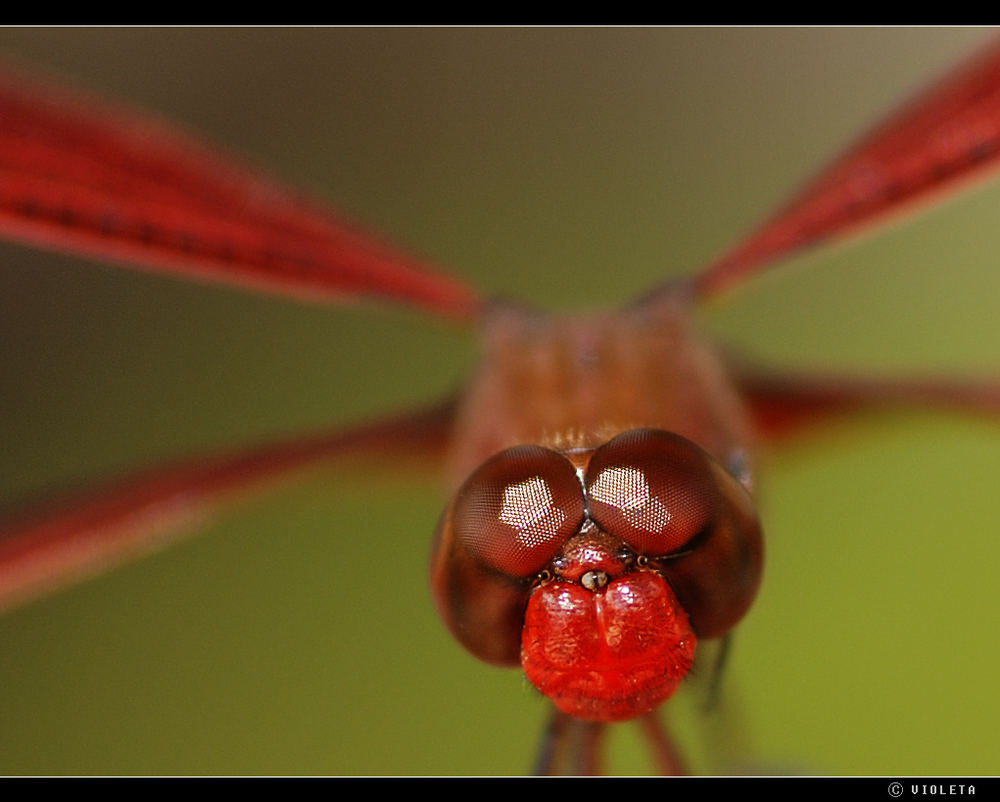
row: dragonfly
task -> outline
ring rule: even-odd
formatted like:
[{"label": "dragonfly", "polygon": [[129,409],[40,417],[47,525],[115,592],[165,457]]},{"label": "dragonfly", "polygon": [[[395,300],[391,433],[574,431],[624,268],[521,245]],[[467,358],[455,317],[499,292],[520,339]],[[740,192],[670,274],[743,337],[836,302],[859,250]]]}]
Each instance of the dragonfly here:
[{"label": "dragonfly", "polygon": [[[426,548],[426,543],[424,539],[427,533],[427,528],[433,528],[433,522],[438,512],[437,505],[437,501],[426,506],[424,517],[427,522],[427,526],[420,533],[415,535],[411,534],[410,539],[420,542],[414,544],[415,548],[410,552],[411,556],[408,560],[402,556],[398,550],[401,546],[397,546],[398,540],[398,536],[394,536],[392,540],[393,550],[390,555],[381,561],[387,563],[395,563],[400,561],[409,562],[409,566],[412,570],[408,572],[418,575],[413,577],[413,582],[407,585],[412,588],[420,588],[423,583],[423,572],[424,567],[423,562],[427,559],[423,552]],[[481,712],[473,720],[478,720],[481,715],[492,716],[495,714],[499,717],[510,714],[501,709],[505,704],[508,708],[511,704],[523,703],[525,707],[531,709],[532,713],[527,716],[522,715],[518,725],[524,728],[524,718],[530,718],[532,714],[537,719],[543,718],[543,712],[535,697],[526,692],[521,681],[511,677],[509,674],[503,674],[501,679],[499,674],[497,682],[502,685],[506,694],[514,697],[514,702],[511,702],[509,698],[503,703],[499,705],[485,713]],[[372,710],[366,711],[366,715],[363,717],[358,716],[356,712],[352,711],[350,707],[344,708],[331,705],[330,709],[326,711],[325,717],[328,721],[329,729],[339,731],[346,725],[349,730],[356,731],[370,727],[376,726],[372,719]],[[51,605],[57,605],[61,603],[69,604],[69,602],[60,602],[58,598],[44,603],[39,608],[35,607],[26,609],[18,612],[15,616],[22,624],[23,626],[34,630],[34,637],[26,634],[21,642],[25,644],[29,644],[36,643],[40,640],[37,635],[39,625],[44,627],[45,615],[45,608],[52,609]],[[409,686],[409,696],[417,696],[424,693],[423,699],[416,701],[413,707],[408,708],[410,712],[409,718],[416,716],[418,711],[423,711],[429,706],[436,708],[443,703],[441,699],[453,697],[461,686],[454,683],[449,685],[446,678],[444,682],[450,692],[443,694],[433,700],[427,698],[426,694],[429,692],[423,683],[419,683]],[[79,644],[83,641],[91,642],[94,639],[92,634],[84,634],[93,632],[92,627],[98,626],[96,622],[100,621],[103,628],[106,618],[106,614],[82,619],[84,621],[89,620],[90,624],[87,626],[81,625],[81,619],[79,616],[86,614],[74,613],[73,617],[76,622],[76,626],[71,628],[77,632],[77,640],[75,641],[68,635],[58,641],[64,648],[72,650],[74,643]],[[193,673],[199,670],[203,670],[208,660],[194,656],[186,663],[182,661],[173,664],[175,668],[173,675],[175,678],[178,674],[189,673]],[[395,710],[389,709],[384,712],[383,724],[378,728],[384,730],[392,730],[394,726],[393,722],[404,721],[408,719],[406,708],[402,709],[397,707]],[[65,708],[73,705],[60,704],[57,698],[50,694],[48,697],[35,697],[36,701],[44,698],[45,704],[35,704],[33,707],[35,712],[42,711],[47,713],[51,711],[65,711]],[[420,650],[413,647],[413,641],[405,641],[396,643],[398,652],[406,656],[399,658],[399,665],[412,665],[415,650],[418,654]],[[434,638],[439,636],[434,634],[434,631],[429,625],[425,632],[422,628],[420,632],[420,640],[429,639],[429,644],[423,648],[434,649],[438,648],[442,649],[457,648],[445,645],[446,641],[442,633],[439,642],[435,642]],[[201,641],[194,641],[184,640],[181,636],[177,636],[180,640],[171,640],[168,632],[164,632],[164,629],[160,626],[158,638],[168,644],[173,643],[175,646],[180,643],[185,644],[184,650],[196,651],[193,647],[194,643],[199,643],[204,646],[204,641],[211,640],[211,637],[206,637]],[[371,661],[372,664],[377,664],[383,661],[391,663],[394,662],[391,658],[384,656],[384,651],[385,645],[381,638],[376,638],[367,642],[376,644],[368,648],[375,650],[377,654]],[[154,584],[160,580],[149,581],[149,575],[141,573],[137,575],[133,574],[135,578],[131,596],[134,598],[136,592],[143,592],[147,591],[150,584]],[[227,749],[239,750],[241,743],[241,737],[231,737],[237,734],[233,731],[244,729],[231,724],[226,735],[231,736],[229,739],[230,745]],[[754,634],[752,630],[744,636],[741,628],[741,637],[738,642],[738,647],[735,659],[739,660],[739,656],[747,646],[747,642],[752,640]],[[194,625],[194,619],[198,618],[203,614],[196,604],[194,607],[189,609],[187,619],[184,625],[186,629]],[[366,515],[370,516],[371,499],[371,495],[366,495],[366,503],[359,505],[363,508],[354,512],[362,519],[361,524],[363,524]],[[369,609],[366,616],[366,628],[373,626],[378,626],[372,622],[379,622],[383,620],[377,610]],[[59,736],[53,735],[53,731],[58,728],[53,726],[45,728],[48,731],[46,736],[42,736],[40,743],[53,743],[53,738],[55,743],[61,743]],[[352,494],[348,491],[341,490],[334,493],[338,500],[338,504],[332,505],[338,512],[342,512],[342,508],[345,503],[344,497]],[[249,656],[252,658],[249,662],[253,663],[261,659],[260,652],[251,648],[245,644],[242,653],[245,657]],[[236,540],[239,539],[241,543],[247,540],[245,531],[249,524],[247,518],[243,518],[239,522],[240,533],[238,539],[235,533],[232,537]],[[338,565],[337,576],[323,580],[327,583],[347,582],[348,581],[342,574],[343,563]],[[162,284],[155,284],[156,299],[162,299],[163,293],[176,292],[186,292],[179,289],[170,290],[165,288]],[[352,349],[358,348],[360,340],[364,339],[362,336],[358,335],[351,339],[346,339],[342,334],[340,337],[340,346],[346,341],[350,342]],[[125,710],[128,712],[122,717],[127,719],[136,717],[141,706],[142,705],[130,706],[126,705]],[[401,366],[401,370],[407,370],[418,357],[412,356],[408,359],[404,357],[399,357],[399,361]],[[259,744],[263,743],[263,747],[257,747],[266,750],[273,747],[274,738],[263,737],[254,741]],[[314,630],[314,624],[310,624],[308,630],[309,633],[308,640],[313,641],[324,637],[318,630]],[[173,605],[178,603],[177,598],[185,594],[176,588],[187,587],[182,585],[175,585],[175,591],[168,595]],[[359,556],[359,562],[363,563],[370,562],[380,562],[370,551]],[[122,649],[122,645],[116,642],[114,646],[106,645],[105,649],[116,657],[112,659],[112,663]],[[171,683],[169,675],[161,681],[160,690],[160,694],[168,694]],[[409,337],[408,332],[407,335],[400,335],[392,345],[396,348],[405,348],[408,344],[404,341]],[[349,705],[351,700],[347,698],[350,694],[341,694],[334,693],[333,698],[338,699],[341,705]],[[83,588],[78,591],[73,591],[73,596],[79,604],[80,594],[97,593],[97,590],[90,590]],[[384,692],[386,687],[399,680],[398,677],[399,671],[398,669],[391,675],[397,679],[391,680],[387,680],[379,690]],[[356,617],[356,612],[352,610],[351,615],[345,615],[337,621],[339,626],[344,626],[347,620]],[[651,284],[656,280],[662,276],[662,269],[660,274],[651,274],[644,279],[646,285]],[[184,294],[185,302],[192,303],[197,303],[197,300],[190,300],[199,297],[198,293],[192,291],[190,295]],[[107,724],[115,720],[115,715],[113,711],[104,713],[103,721]],[[360,407],[356,409],[354,417],[358,418],[362,417],[360,413],[366,411],[365,407],[368,402],[360,402]],[[271,690],[266,694],[261,697],[276,693],[275,688],[281,689],[281,681],[270,683]],[[780,487],[776,488],[772,485],[766,485],[767,489],[765,498],[777,493]],[[155,626],[155,624],[147,620],[136,621],[136,625],[141,628]],[[358,363],[359,373],[364,373],[365,356],[357,357]],[[771,279],[761,279],[761,283],[770,283],[768,289],[771,294],[776,293],[775,284],[771,283]],[[769,527],[769,555],[773,552],[770,550],[779,547],[771,545],[774,538],[772,530]],[[482,670],[470,665],[470,675],[482,676]],[[273,759],[270,753],[263,757],[258,751],[258,759],[265,761],[261,765],[268,765],[266,761]],[[327,635],[327,637],[332,637],[339,640],[345,637],[342,630],[338,630],[334,635]],[[415,603],[407,600],[400,601],[398,598],[394,600],[397,605],[401,605],[405,608],[407,605]],[[769,569],[768,582],[770,582],[773,572],[779,569],[773,567],[773,562],[769,562]],[[397,633],[395,637],[406,637],[408,629],[412,629],[412,627],[404,626],[400,628],[403,630],[402,634]],[[253,760],[252,750],[243,749],[246,754],[243,758],[245,760]],[[785,282],[784,284],[779,285],[778,293],[786,292],[790,284]],[[849,561],[853,570],[863,570],[864,566],[858,566],[854,564],[857,561],[853,559]],[[55,684],[55,687],[59,687],[59,685],[66,682],[66,672],[62,671],[60,682]],[[482,689],[478,688],[472,693],[482,702]],[[392,529],[393,525],[387,521],[379,525],[379,528]],[[177,314],[173,309],[176,305],[164,302],[166,308],[171,309],[171,315]],[[977,438],[985,437],[982,428],[975,428]],[[299,561],[294,561],[298,571],[304,571],[301,558]],[[171,555],[177,552],[169,552],[160,559],[165,560],[175,559]],[[412,502],[408,502],[403,506],[406,506],[408,515],[413,515],[411,506]],[[870,265],[868,265],[863,275],[870,278],[872,270]],[[166,699],[173,698],[168,695],[163,697],[162,695],[158,697],[162,707]],[[379,504],[390,504],[392,503],[384,500],[381,492],[378,497],[379,499]],[[314,484],[308,488],[310,492],[310,498],[313,493],[318,492]],[[80,668],[74,665],[74,670],[69,673],[75,675],[81,673]],[[242,616],[239,610],[233,612],[232,617],[238,619]],[[791,650],[792,655],[800,655],[801,647]],[[226,302],[224,306],[234,303],[229,295],[226,295]],[[785,296],[779,299],[782,305],[787,304],[789,299]],[[150,672],[150,679],[144,681],[155,682],[155,672]],[[129,571],[142,571],[149,570],[138,566],[134,569],[129,569]],[[456,259],[441,258],[442,263],[450,263]],[[400,329],[404,328],[402,322],[390,323],[391,325],[395,325]],[[258,387],[254,388],[257,392],[268,392],[267,388],[262,388]],[[413,392],[412,385],[406,390],[398,390],[399,393],[409,392]],[[404,531],[397,522],[395,525],[395,532]],[[259,594],[261,591],[250,588],[250,595]],[[329,531],[325,531],[324,538],[329,539],[333,537]],[[758,47],[754,52],[761,50],[766,49],[763,44],[758,43]],[[765,584],[764,598],[762,598],[762,603],[766,602],[767,584]],[[263,308],[264,305],[252,307],[255,311],[254,314],[258,314],[257,310]],[[412,371],[407,371],[408,381],[412,382]],[[860,580],[846,580],[852,585],[860,583]],[[407,320],[406,326],[407,333],[412,325],[411,321]],[[424,362],[421,362],[421,374],[427,369]],[[119,683],[125,678],[120,674],[115,676]],[[769,314],[773,314],[774,306],[766,307]],[[158,759],[155,756],[143,758],[149,761],[154,761]],[[349,737],[342,737],[341,744],[350,741]],[[125,581],[113,578],[109,578],[106,582]],[[130,747],[128,744],[120,746],[123,750],[127,751]],[[172,327],[170,329],[173,336],[177,334],[176,328]],[[630,294],[623,290],[622,295],[623,300]],[[438,340],[437,343],[431,345],[432,349],[436,344],[438,348],[443,340]],[[338,377],[338,385],[344,381],[344,376]],[[835,331],[840,337],[840,329],[830,329],[827,331]],[[362,590],[356,588],[352,594],[355,596]],[[10,623],[5,623],[5,626],[15,626],[17,621]],[[69,270],[64,268],[64,278],[69,275]],[[304,570],[312,570],[316,567],[311,564]],[[159,308],[160,304],[150,304],[149,306],[153,308]],[[184,546],[183,549],[194,548],[198,548],[193,544],[190,546]],[[801,662],[795,662],[794,665],[801,670]],[[350,586],[363,589],[366,585],[362,582],[360,586]],[[770,670],[780,672],[780,669],[771,666]],[[146,767],[157,765],[152,762],[147,762]],[[405,531],[409,532],[409,524],[404,524]],[[343,653],[343,649],[347,647],[341,642],[341,647],[340,652]],[[305,712],[299,712],[300,717],[307,717]],[[920,76],[925,79],[930,77],[929,73]],[[297,310],[296,314],[313,314],[310,312],[298,312]],[[146,699],[156,699],[156,695],[150,695]],[[419,771],[419,767],[412,767],[410,771]],[[198,288],[200,294],[206,292],[203,288]],[[161,756],[159,760],[169,760],[170,758]],[[300,760],[309,760],[308,756],[304,757],[300,756]],[[769,648],[774,648],[773,641],[768,644]],[[695,264],[698,259],[694,258],[689,261]],[[755,290],[748,288],[747,292],[752,294]],[[353,385],[350,392],[358,392]],[[788,283],[792,280],[786,278],[781,280]],[[214,431],[208,436],[219,436]],[[337,680],[331,680],[332,685],[337,685]],[[205,339],[214,339],[209,333]],[[287,523],[281,523],[282,532]],[[639,284],[634,289],[641,289],[643,285]],[[837,142],[830,142],[830,146],[836,146]],[[246,309],[244,306],[242,315],[246,316]],[[300,672],[295,675],[297,681],[300,677]],[[751,626],[753,621],[751,616],[751,620],[746,623]],[[917,83],[916,80],[911,88],[916,88]],[[126,413],[132,405],[128,405],[125,409]],[[114,460],[114,456],[108,458],[112,463]],[[173,746],[177,749],[177,743],[175,739]],[[313,746],[314,749],[320,749],[323,747],[317,746]],[[381,603],[385,600],[381,599],[374,603]],[[261,704],[272,704],[268,700]],[[242,742],[244,745],[246,736],[243,736]],[[210,397],[212,392],[203,394]],[[844,134],[849,135],[851,131],[845,131]],[[91,401],[91,406],[96,406],[95,402]],[[255,517],[259,517],[259,509],[258,509]],[[796,657],[796,661],[801,661],[801,657]],[[778,192],[781,187],[776,187],[775,191]],[[140,724],[138,730],[142,732],[142,727]],[[39,753],[46,750],[38,748]],[[272,675],[271,679],[280,679]],[[80,698],[86,698],[86,692]],[[752,295],[748,302],[753,302]],[[369,518],[368,525],[373,525]],[[52,612],[48,613],[51,621]],[[186,670],[179,667],[186,665]],[[214,332],[218,333],[219,329],[217,327]],[[356,380],[359,382],[363,381],[363,378]],[[657,261],[662,263],[662,257]],[[49,292],[50,300],[53,294]],[[86,382],[81,382],[81,386],[86,384]],[[74,272],[79,268],[73,267]],[[413,398],[414,402],[420,398]],[[194,543],[200,543],[205,541],[197,541]],[[76,414],[83,415],[82,411]],[[251,718],[246,721],[255,721]],[[801,273],[796,273],[796,276],[801,275]],[[867,452],[870,459],[871,453]],[[440,376],[437,382],[441,382]],[[775,559],[769,556],[769,560]],[[138,600],[134,604],[139,605]],[[238,672],[235,676],[241,676]],[[837,281],[843,282],[842,278]],[[245,327],[242,332],[246,333]],[[911,466],[907,464],[908,470]],[[902,492],[902,490],[898,490],[895,492]],[[29,674],[32,672],[21,672]],[[231,700],[233,696],[227,697]],[[565,276],[562,282],[565,283]],[[454,348],[455,346],[450,345],[448,346]],[[377,690],[370,693],[377,693]],[[455,700],[452,698],[452,705]],[[114,281],[118,279],[108,279]],[[430,392],[427,397],[431,397]],[[393,613],[389,613],[390,618]],[[75,648],[80,648],[78,644]],[[82,673],[86,673],[85,668]],[[90,669],[98,674],[94,669]],[[139,683],[138,687],[144,683]],[[196,352],[193,350],[188,353]],[[230,590],[225,593],[233,592]],[[310,709],[309,713],[314,712]],[[379,721],[376,717],[375,722]],[[413,738],[408,739],[412,742]],[[676,34],[678,37],[682,34]],[[153,446],[144,446],[150,448]],[[780,555],[780,549],[777,554]],[[117,605],[123,607],[126,605]],[[483,707],[478,709],[482,711]],[[147,770],[157,770],[151,769],[147,768]],[[962,464],[967,465],[964,461]],[[483,748],[478,751],[482,752]],[[839,531],[838,527],[835,531]],[[353,577],[350,581],[354,581]],[[101,632],[105,632],[102,628]],[[17,650],[22,652],[25,650]],[[774,687],[773,683],[770,687]],[[128,696],[127,692],[124,696]],[[115,770],[110,768],[107,770]],[[893,99],[890,96],[889,100]],[[747,220],[748,224],[751,221]],[[62,291],[65,292],[65,287]],[[254,329],[258,328],[255,325]],[[382,359],[385,359],[384,354]],[[217,538],[221,535],[216,535]],[[857,574],[852,575],[857,577]],[[460,659],[456,656],[455,659]],[[243,669],[244,674],[246,669]],[[77,678],[73,677],[74,681]],[[409,731],[414,733],[414,730]],[[138,281],[142,279],[135,279]],[[380,364],[380,371],[382,367]],[[307,563],[311,561],[306,560]],[[130,604],[129,607],[134,606]],[[49,644],[51,647],[51,640]],[[238,688],[236,692],[238,695]],[[165,764],[160,763],[161,766]],[[341,392],[342,395],[346,394]],[[642,278],[637,280],[643,280]],[[465,706],[463,701],[463,707]],[[381,227],[386,228],[386,226]]]}]

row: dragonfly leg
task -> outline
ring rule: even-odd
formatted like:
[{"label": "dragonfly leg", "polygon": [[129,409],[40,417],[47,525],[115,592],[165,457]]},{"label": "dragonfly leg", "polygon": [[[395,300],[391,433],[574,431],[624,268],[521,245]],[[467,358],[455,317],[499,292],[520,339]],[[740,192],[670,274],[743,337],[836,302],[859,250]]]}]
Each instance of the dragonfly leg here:
[{"label": "dragonfly leg", "polygon": [[721,694],[722,676],[725,670],[731,652],[733,633],[729,632],[723,637],[712,665],[708,689],[704,705],[704,710],[707,714],[717,707]]},{"label": "dragonfly leg", "polygon": [[561,753],[564,749],[566,739],[565,734],[568,724],[568,718],[557,710],[553,709],[546,727],[543,733],[533,773],[537,776],[549,776],[556,773],[555,768],[560,761]]},{"label": "dragonfly leg", "polygon": [[580,776],[593,776],[601,773],[600,749],[605,727],[601,722],[586,721],[569,716],[554,709],[543,736],[535,769],[535,774],[547,776],[570,773]]},{"label": "dragonfly leg", "polygon": [[688,773],[683,759],[677,747],[656,711],[652,711],[639,719],[639,723],[648,741],[653,754],[653,758],[660,774],[667,776],[682,776]]}]

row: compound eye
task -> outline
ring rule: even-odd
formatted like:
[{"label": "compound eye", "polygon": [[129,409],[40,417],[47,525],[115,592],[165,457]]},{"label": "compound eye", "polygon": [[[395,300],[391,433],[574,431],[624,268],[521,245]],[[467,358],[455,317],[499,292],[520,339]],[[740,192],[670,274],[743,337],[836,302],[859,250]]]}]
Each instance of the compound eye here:
[{"label": "compound eye", "polygon": [[596,450],[586,470],[586,484],[591,516],[602,529],[621,538],[641,555],[666,556],[681,549],[712,522],[720,502],[720,492],[711,469],[711,457],[692,442],[672,433],[651,429],[636,429],[621,434]]},{"label": "compound eye", "polygon": [[453,506],[452,523],[456,539],[474,559],[511,576],[526,577],[539,571],[549,562],[567,538],[578,530],[584,519],[584,498],[581,483],[572,464],[562,455],[539,446],[518,446],[499,453],[480,466],[460,489]]}]

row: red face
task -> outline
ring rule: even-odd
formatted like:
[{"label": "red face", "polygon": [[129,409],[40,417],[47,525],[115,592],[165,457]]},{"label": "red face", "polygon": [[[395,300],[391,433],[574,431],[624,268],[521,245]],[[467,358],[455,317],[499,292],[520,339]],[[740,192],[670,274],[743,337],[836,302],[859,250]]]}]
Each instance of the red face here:
[{"label": "red face", "polygon": [[723,636],[744,614],[758,588],[762,562],[761,531],[746,490],[707,453],[681,436],[653,429],[636,429],[617,436],[599,448],[561,453],[536,445],[511,447],[485,462],[461,487],[442,519],[432,560],[432,584],[440,612],[458,639],[478,657],[501,664],[521,663],[529,680],[565,713],[586,719],[606,721],[629,719],[652,710],[672,694],[691,666],[697,639]]}]

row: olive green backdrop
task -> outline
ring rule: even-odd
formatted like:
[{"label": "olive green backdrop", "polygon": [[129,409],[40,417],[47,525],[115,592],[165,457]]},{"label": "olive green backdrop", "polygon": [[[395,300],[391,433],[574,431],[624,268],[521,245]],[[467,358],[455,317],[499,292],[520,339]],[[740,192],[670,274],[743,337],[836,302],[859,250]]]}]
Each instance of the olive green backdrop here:
[{"label": "olive green backdrop", "polygon": [[[0,29],[0,53],[151,108],[206,134],[486,290],[562,309],[624,301],[665,276],[691,270],[729,243],[880,114],[990,34],[976,29],[533,29],[126,29]],[[426,587],[427,548],[444,496],[433,478],[318,471],[299,483],[226,514],[195,540],[0,619],[0,774],[515,774],[529,770],[546,707],[518,673],[481,666],[461,651],[438,624]],[[840,424],[767,460],[760,485],[769,556],[762,596],[738,632],[723,709],[707,723],[681,699],[675,727],[700,771],[884,774],[996,774],[1000,524],[1000,425],[919,414]],[[404,311],[325,309],[143,275],[6,245],[0,248],[0,505],[160,459],[350,421],[435,398],[459,384],[475,362],[469,334]],[[705,310],[706,327],[762,356],[796,365],[998,373],[1000,366],[1000,186],[993,186],[875,237],[799,259]],[[648,764],[632,727],[619,727],[613,738],[613,770],[643,773]]]}]

